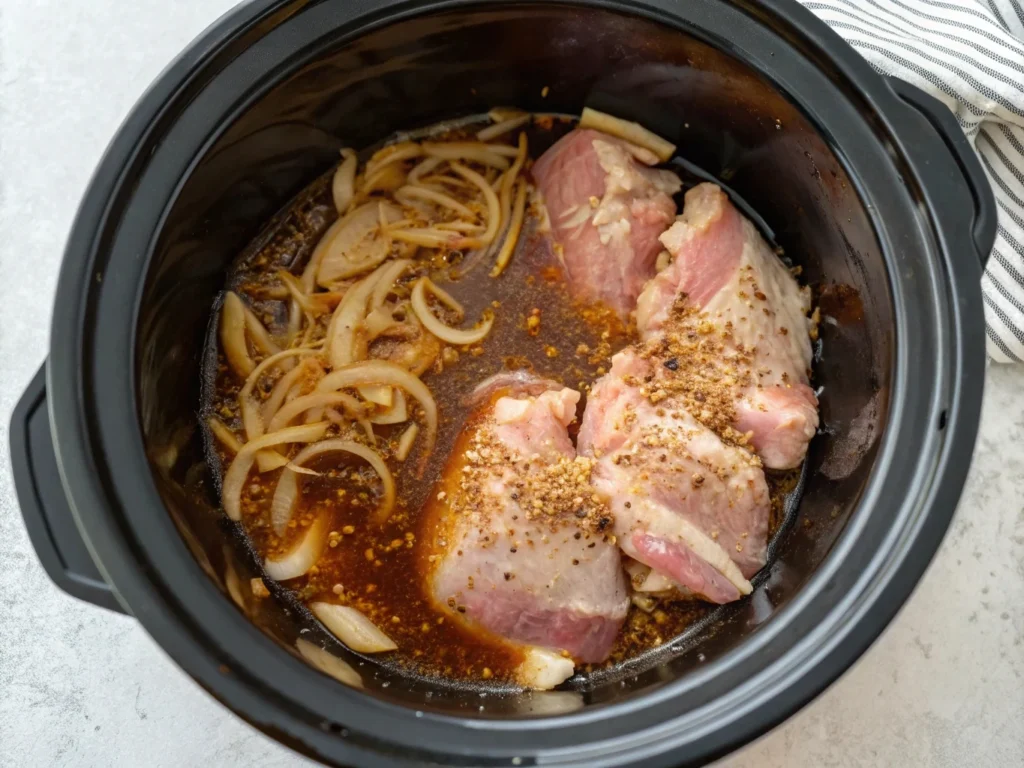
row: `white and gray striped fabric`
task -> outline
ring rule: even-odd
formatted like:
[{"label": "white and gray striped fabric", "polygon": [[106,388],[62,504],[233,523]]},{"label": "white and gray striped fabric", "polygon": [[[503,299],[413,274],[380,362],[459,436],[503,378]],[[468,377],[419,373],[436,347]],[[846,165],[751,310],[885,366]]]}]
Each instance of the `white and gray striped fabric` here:
[{"label": "white and gray striped fabric", "polygon": [[877,71],[909,81],[941,100],[953,111],[989,176],[999,209],[997,239],[982,282],[990,357],[997,362],[1024,362],[1024,0],[799,0],[859,51]]}]

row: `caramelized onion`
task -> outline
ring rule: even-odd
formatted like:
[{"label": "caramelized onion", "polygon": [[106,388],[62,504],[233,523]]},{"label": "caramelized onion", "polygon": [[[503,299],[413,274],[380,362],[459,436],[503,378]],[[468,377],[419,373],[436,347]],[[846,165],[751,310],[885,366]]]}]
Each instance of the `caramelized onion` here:
[{"label": "caramelized onion", "polygon": [[317,387],[318,391],[335,391],[339,389],[371,384],[384,384],[399,387],[418,401],[423,409],[426,428],[426,448],[428,453],[432,449],[436,441],[438,418],[436,403],[428,387],[414,375],[407,370],[393,363],[377,360],[372,360],[346,366],[336,370],[324,377]]},{"label": "caramelized onion", "polygon": [[612,116],[587,107],[583,110],[579,124],[579,128],[589,128],[615,136],[628,142],[651,151],[663,162],[669,160],[675,152],[677,146],[636,123]]},{"label": "caramelized onion", "polygon": [[309,603],[309,608],[321,623],[346,646],[359,653],[378,653],[396,650],[397,646],[391,639],[363,614],[352,607],[322,602]]},{"label": "caramelized onion", "polygon": [[309,409],[340,405],[355,419],[365,415],[363,407],[353,396],[338,392],[315,392],[296,398],[280,408],[267,427],[269,432],[280,430],[297,417]]},{"label": "caramelized onion", "polygon": [[487,224],[487,230],[480,238],[484,245],[490,244],[497,234],[500,223],[500,204],[497,196],[487,180],[474,171],[459,163],[452,163],[452,169],[457,173],[477,186],[483,193],[488,207]]},{"label": "caramelized onion", "polygon": [[225,294],[222,309],[219,328],[221,345],[229,365],[237,375],[244,378],[249,376],[256,366],[249,353],[245,335],[246,319],[246,308],[242,300],[236,293],[230,291]]},{"label": "caramelized onion", "polygon": [[494,266],[490,273],[491,278],[499,276],[509,262],[514,252],[521,230],[525,213],[526,197],[527,188],[524,180],[520,180],[517,185],[516,196],[508,229]]},{"label": "caramelized onion", "polygon": [[326,650],[317,646],[299,637],[296,641],[296,648],[301,656],[313,666],[325,674],[351,687],[359,688],[363,687],[362,679],[358,672],[348,663]]},{"label": "caramelized onion", "polygon": [[426,293],[428,289],[437,296],[438,289],[428,277],[422,277],[416,284],[413,290],[411,303],[417,317],[428,331],[443,341],[455,345],[463,346],[477,343],[487,336],[493,324],[493,315],[486,316],[481,324],[470,330],[466,330],[453,328],[441,322],[430,310],[427,304]]},{"label": "caramelized onion", "polygon": [[302,534],[299,540],[292,549],[279,559],[273,559],[267,558],[264,563],[264,570],[269,577],[277,581],[284,581],[302,576],[307,573],[320,557],[326,545],[329,528],[329,517],[321,514]]},{"label": "caramelized onion", "polygon": [[332,195],[335,207],[339,215],[343,215],[354,197],[354,183],[358,162],[356,154],[352,149],[345,148],[341,150],[342,161],[335,173],[332,182]]},{"label": "caramelized onion", "polygon": [[255,439],[245,444],[237,454],[224,476],[222,500],[225,511],[229,518],[236,521],[241,518],[241,493],[249,471],[255,459],[255,455],[258,451],[281,444],[299,442],[311,442],[320,439],[328,426],[327,422],[311,424],[287,428]]}]

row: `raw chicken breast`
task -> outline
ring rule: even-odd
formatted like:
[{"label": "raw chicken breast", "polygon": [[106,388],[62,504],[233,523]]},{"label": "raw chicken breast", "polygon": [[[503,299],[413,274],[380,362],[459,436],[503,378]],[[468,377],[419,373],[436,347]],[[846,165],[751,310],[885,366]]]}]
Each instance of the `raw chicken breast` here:
[{"label": "raw chicken breast", "polygon": [[817,400],[807,381],[812,355],[809,333],[811,328],[809,292],[800,286],[749,221],[742,217],[718,186],[706,182],[686,192],[684,213],[660,238],[674,261],[645,286],[637,304],[636,321],[643,338],[649,341],[663,340],[667,355],[678,353],[680,366],[694,367],[694,346],[701,346],[698,365],[706,365],[705,378],[730,385],[734,402],[730,422],[739,434],[749,433],[752,446],[768,468],[788,469],[799,465],[818,426]]},{"label": "raw chicken breast", "polygon": [[698,422],[675,396],[663,396],[654,367],[658,365],[631,347],[614,356],[611,371],[596,383],[589,396],[578,439],[579,454],[597,459],[591,478],[596,492],[607,499],[614,518],[614,530],[623,553],[652,569],[640,591],[663,593],[676,585],[683,592],[717,603],[731,602],[752,591],[748,580],[765,564],[770,503],[767,485],[758,459],[742,448],[726,443],[710,429]]},{"label": "raw chicken breast", "polygon": [[606,658],[627,612],[628,600],[620,555],[611,535],[611,518],[605,506],[595,502],[589,483],[592,460],[577,457],[566,428],[574,419],[580,393],[528,375],[515,373],[490,380],[477,389],[478,407],[467,423],[447,467],[435,509],[436,523],[429,569],[431,593],[437,604],[472,627],[482,627],[513,642],[556,653],[528,653],[521,681],[534,687],[550,687],[552,673],[561,669],[559,683],[572,673],[573,664],[557,654],[563,650],[578,662],[600,662]]},{"label": "raw chicken breast", "polygon": [[649,168],[658,161],[651,152],[594,130],[577,129],[563,137],[537,160],[531,172],[544,199],[556,247],[574,293],[585,300],[604,303],[625,318],[632,310],[645,282],[654,275],[657,256],[663,249],[657,238],[672,224],[677,209],[672,197],[682,186],[673,172]]}]

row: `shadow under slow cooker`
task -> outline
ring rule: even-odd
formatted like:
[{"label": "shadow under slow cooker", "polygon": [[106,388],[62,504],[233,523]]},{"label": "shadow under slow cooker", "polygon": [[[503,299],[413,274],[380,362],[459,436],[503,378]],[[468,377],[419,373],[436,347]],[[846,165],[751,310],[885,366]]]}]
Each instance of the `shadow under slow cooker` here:
[{"label": "shadow under slow cooker", "polygon": [[[157,484],[177,527],[202,566],[254,623],[291,650],[301,630],[351,663],[367,691],[417,709],[483,716],[553,714],[648,692],[730,651],[791,601],[833,546],[870,475],[887,412],[894,333],[893,312],[884,261],[868,215],[833,149],[798,109],[765,78],[715,46],[650,21],[606,11],[530,5],[528,10],[470,10],[393,23],[349,43],[331,45],[290,77],[252,98],[198,160],[169,212],[151,262],[140,305],[136,356],[139,417]],[[718,609],[686,635],[617,668],[569,682],[575,693],[481,697],[482,690],[407,677],[400,671],[360,658],[320,632],[300,604],[284,599],[256,600],[249,589],[249,578],[260,575],[254,553],[222,512],[207,468],[197,422],[204,340],[216,295],[223,288],[227,266],[293,196],[334,164],[341,146],[366,147],[397,131],[482,112],[496,105],[513,105],[533,111],[578,114],[585,104],[640,122],[678,144],[680,155],[730,186],[758,212],[812,291],[823,315],[812,386],[820,388],[822,430],[811,446],[799,508],[774,545],[771,562],[748,599]]]}]

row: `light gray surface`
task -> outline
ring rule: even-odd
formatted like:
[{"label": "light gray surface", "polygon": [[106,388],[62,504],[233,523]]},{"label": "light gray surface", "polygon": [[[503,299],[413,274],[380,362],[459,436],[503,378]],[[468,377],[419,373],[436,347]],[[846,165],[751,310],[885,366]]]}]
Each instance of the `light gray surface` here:
[{"label": "light gray surface", "polygon": [[[228,713],[179,671],[133,620],[82,604],[58,592],[43,574],[24,534],[9,475],[8,414],[46,352],[50,306],[62,248],[78,200],[105,145],[133,102],[172,57],[231,3],[224,0],[11,2],[0,3],[0,607],[0,766],[296,766],[304,762]],[[1024,766],[1024,461],[1024,368],[990,370],[982,431],[968,486],[950,535],[914,597],[871,651],[822,697],[768,736],[719,764],[727,768],[854,766]]]}]

